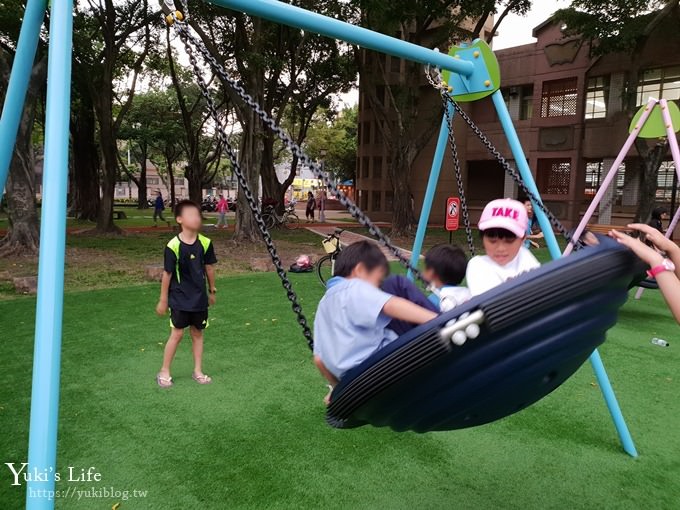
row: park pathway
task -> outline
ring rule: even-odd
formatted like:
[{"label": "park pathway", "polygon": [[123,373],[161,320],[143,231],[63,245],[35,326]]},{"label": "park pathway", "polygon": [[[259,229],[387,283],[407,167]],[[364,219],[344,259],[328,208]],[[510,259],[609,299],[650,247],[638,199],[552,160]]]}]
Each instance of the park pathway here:
[{"label": "park pathway", "polygon": [[[374,239],[351,231],[344,231],[340,237],[342,246],[346,246],[361,241],[369,241],[379,245],[382,251],[389,261],[396,261],[397,259],[387,248]],[[316,225],[305,227],[309,231],[323,237],[325,237],[334,232],[338,225]],[[402,248],[398,248],[404,256],[410,259],[412,252]]]}]

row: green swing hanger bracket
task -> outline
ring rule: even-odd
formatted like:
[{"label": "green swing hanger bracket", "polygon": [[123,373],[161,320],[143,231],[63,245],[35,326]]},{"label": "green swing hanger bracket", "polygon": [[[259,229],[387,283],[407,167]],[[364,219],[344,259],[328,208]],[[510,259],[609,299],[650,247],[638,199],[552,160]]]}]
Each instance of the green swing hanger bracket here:
[{"label": "green swing hanger bracket", "polygon": [[444,70],[441,76],[448,87],[448,91],[456,102],[470,102],[479,100],[491,95],[500,88],[500,68],[496,57],[488,44],[479,38],[469,44],[465,43],[458,46],[454,46],[449,50],[449,55],[456,59],[464,60],[473,64],[474,70],[472,74],[468,76]]}]

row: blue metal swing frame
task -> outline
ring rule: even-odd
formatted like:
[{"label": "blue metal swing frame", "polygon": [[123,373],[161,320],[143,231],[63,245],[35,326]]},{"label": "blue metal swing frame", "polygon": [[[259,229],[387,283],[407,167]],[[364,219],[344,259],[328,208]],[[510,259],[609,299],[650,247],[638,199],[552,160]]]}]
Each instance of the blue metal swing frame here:
[{"label": "blue metal swing frame", "polygon": [[[43,192],[32,388],[27,472],[56,473],[56,462],[63,305],[71,79],[73,0],[51,0],[45,133]],[[450,71],[454,80],[466,87],[468,92],[476,92],[475,85],[487,81],[489,73],[483,59],[457,58],[274,0],[207,0],[213,4],[358,45],[362,47]],[[4,190],[47,4],[47,0],[28,0],[0,122],[0,190]],[[444,116],[433,161],[413,250],[413,264],[418,262],[447,145],[448,125]],[[590,360],[624,449],[631,456],[638,455],[599,354],[595,350]],[[540,196],[501,92],[497,90],[491,97],[522,178],[531,191]],[[26,508],[30,510],[54,509],[55,476],[48,476],[47,482],[38,479],[27,482]],[[562,255],[548,219],[540,209],[536,208],[536,213],[552,257],[558,258]]]}]

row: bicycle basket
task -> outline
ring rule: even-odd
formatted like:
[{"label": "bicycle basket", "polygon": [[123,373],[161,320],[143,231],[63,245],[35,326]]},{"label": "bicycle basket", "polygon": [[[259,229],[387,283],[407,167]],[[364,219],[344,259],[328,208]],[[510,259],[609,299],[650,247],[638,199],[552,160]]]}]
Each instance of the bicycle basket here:
[{"label": "bicycle basket", "polygon": [[331,238],[323,239],[322,244],[326,253],[331,254],[337,251],[337,250],[339,246],[339,239],[338,239],[334,237]]}]

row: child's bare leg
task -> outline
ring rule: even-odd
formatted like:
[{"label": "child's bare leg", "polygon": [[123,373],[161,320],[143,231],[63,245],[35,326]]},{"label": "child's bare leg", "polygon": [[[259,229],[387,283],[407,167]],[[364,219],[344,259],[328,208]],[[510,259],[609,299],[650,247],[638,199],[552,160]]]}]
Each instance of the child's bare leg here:
[{"label": "child's bare leg", "polygon": [[329,405],[330,403],[330,397],[332,392],[334,388],[339,382],[337,378],[328,370],[322,360],[318,356],[314,356],[314,362],[317,367],[322,375],[329,383],[329,392],[324,399],[324,404]]},{"label": "child's bare leg", "polygon": [[191,325],[190,332],[192,339],[192,348],[194,360],[194,376],[199,378],[204,376],[202,369],[203,345],[203,331],[192,326]]},{"label": "child's bare leg", "polygon": [[159,375],[164,378],[170,378],[170,367],[176,353],[176,351],[182,339],[184,332],[182,329],[178,329],[173,327],[169,338],[166,344],[164,351],[163,364],[160,370]]}]

